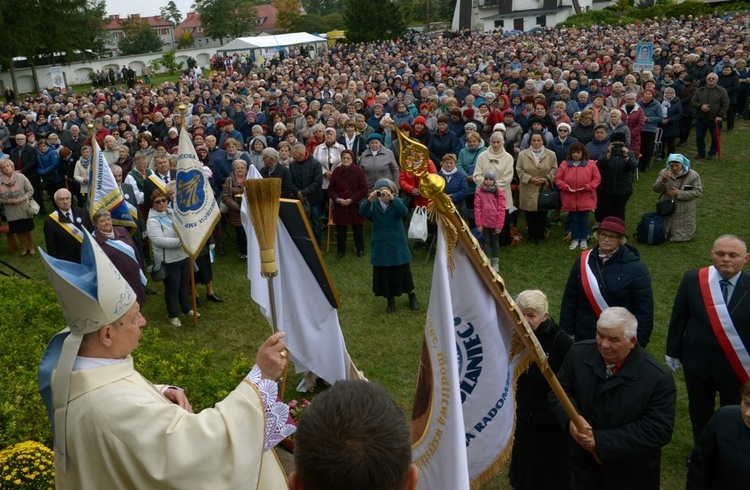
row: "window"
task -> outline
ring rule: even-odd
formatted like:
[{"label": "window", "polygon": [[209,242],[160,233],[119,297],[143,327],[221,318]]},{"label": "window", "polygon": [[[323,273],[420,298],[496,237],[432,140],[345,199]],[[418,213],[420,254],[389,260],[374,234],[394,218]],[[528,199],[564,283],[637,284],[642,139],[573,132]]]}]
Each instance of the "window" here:
[{"label": "window", "polygon": [[504,28],[504,20],[495,20],[494,23],[494,27],[497,28]]},{"label": "window", "polygon": [[536,19],[536,24],[541,27],[546,27],[546,16],[538,16]]}]

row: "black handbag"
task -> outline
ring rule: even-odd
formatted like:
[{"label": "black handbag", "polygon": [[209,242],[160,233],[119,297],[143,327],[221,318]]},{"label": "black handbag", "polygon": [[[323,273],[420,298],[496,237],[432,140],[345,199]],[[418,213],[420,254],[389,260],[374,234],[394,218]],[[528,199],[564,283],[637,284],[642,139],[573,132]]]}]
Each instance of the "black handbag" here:
[{"label": "black handbag", "polygon": [[153,265],[150,273],[152,281],[157,282],[163,281],[166,277],[167,273],[165,264],[164,262],[160,262],[157,269],[155,264]]},{"label": "black handbag", "polygon": [[664,200],[658,200],[656,207],[656,212],[661,216],[667,216],[673,214],[676,209],[675,199],[666,199]]},{"label": "black handbag", "polygon": [[553,189],[551,190],[540,190],[538,197],[538,202],[537,207],[539,211],[548,210],[555,210],[559,209],[561,204],[560,199],[560,194],[558,189]]}]

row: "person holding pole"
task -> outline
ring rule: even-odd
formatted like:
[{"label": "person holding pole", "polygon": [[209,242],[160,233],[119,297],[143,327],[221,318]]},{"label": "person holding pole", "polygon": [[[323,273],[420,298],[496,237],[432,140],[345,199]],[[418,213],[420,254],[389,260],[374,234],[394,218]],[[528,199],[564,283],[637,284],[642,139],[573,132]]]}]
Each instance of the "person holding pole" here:
[{"label": "person holding pole", "polygon": [[167,273],[164,283],[165,289],[164,296],[170,324],[175,327],[182,327],[179,317],[178,307],[185,315],[193,317],[194,313],[190,305],[190,282],[191,272],[188,257],[183,248],[181,240],[175,232],[172,220],[172,211],[168,205],[168,197],[159,189],[155,189],[151,195],[151,208],[147,223],[147,229],[155,263],[154,268],[166,267]]},{"label": "person holding pole", "polygon": [[[585,430],[580,430],[571,420],[559,399],[553,393],[549,397],[552,411],[563,428],[568,434],[568,461],[571,473],[571,489],[658,489],[660,484],[661,449],[670,441],[674,426],[676,403],[676,391],[673,375],[637,342],[637,320],[626,308],[612,307],[604,310],[598,320],[596,339],[576,343],[569,350],[557,376],[559,382],[580,414]],[[602,463],[598,464],[593,456],[597,456]]]}]

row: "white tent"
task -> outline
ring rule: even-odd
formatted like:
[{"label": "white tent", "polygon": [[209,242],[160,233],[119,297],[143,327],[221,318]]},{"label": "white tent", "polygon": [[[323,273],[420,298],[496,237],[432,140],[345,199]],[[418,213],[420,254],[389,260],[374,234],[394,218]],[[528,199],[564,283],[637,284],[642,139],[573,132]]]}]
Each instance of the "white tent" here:
[{"label": "white tent", "polygon": [[[255,50],[266,51],[270,49],[286,48],[293,46],[309,44],[315,46],[316,52],[324,48],[327,41],[325,38],[307,33],[291,33],[287,34],[237,38],[216,50],[226,54],[242,51]],[[261,52],[255,52],[257,56]]]}]

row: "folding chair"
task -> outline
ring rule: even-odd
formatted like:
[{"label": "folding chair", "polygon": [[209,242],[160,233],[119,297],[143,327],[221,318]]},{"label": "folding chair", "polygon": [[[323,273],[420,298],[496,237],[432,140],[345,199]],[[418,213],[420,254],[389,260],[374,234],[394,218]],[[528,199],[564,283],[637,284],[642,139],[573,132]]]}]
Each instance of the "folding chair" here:
[{"label": "folding chair", "polygon": [[2,218],[0,218],[0,234],[5,234],[8,242],[9,250],[10,254],[14,254],[17,249],[17,244],[15,234],[10,233],[8,224],[3,225]]},{"label": "folding chair", "polygon": [[656,134],[655,139],[653,155],[651,161],[649,164],[649,171],[651,168],[655,160],[659,160],[663,146],[662,140],[663,132],[662,128],[658,127],[656,130]]}]

